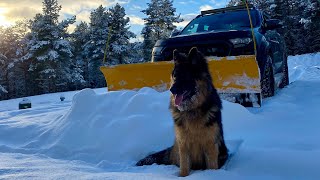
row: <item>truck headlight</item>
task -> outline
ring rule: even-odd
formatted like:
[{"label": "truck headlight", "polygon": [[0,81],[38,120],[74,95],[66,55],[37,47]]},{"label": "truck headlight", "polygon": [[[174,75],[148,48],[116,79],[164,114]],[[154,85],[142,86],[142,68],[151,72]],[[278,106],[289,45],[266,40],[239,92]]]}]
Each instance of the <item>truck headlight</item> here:
[{"label": "truck headlight", "polygon": [[234,39],[230,39],[230,41],[234,46],[235,47],[243,47],[247,45],[252,42],[252,38],[236,38]]}]

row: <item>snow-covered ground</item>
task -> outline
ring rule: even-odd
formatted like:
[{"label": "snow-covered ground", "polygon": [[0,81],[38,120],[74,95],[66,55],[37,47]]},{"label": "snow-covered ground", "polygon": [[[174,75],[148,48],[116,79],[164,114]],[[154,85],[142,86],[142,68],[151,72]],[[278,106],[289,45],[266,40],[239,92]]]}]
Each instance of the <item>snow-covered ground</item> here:
[{"label": "snow-covered ground", "polygon": [[[24,110],[18,110],[19,99],[0,101],[0,179],[177,179],[179,169],[175,166],[154,165],[139,167],[134,166],[135,162],[148,154],[162,149],[172,145],[174,137],[173,123],[168,108],[169,92],[159,93],[149,88],[143,88],[139,92],[131,91],[108,92],[104,88],[95,90],[87,89],[77,92],[67,92],[63,93],[66,98],[65,102],[60,102],[60,93],[30,97],[33,108]],[[226,142],[230,149],[233,141],[241,139],[244,141],[237,154],[228,165],[227,169],[216,170],[194,171],[185,179],[320,179],[320,173],[320,130],[319,108],[320,102],[320,53],[289,57],[290,85],[284,89],[280,90],[274,97],[264,100],[262,108],[245,108],[239,105],[223,101],[223,122]]]}]

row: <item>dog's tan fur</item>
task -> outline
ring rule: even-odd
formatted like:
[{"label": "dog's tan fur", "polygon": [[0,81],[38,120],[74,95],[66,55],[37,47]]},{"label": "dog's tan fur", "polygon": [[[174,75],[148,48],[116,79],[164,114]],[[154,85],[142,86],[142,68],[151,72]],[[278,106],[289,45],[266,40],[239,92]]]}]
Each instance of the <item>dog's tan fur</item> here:
[{"label": "dog's tan fur", "polygon": [[173,146],[147,156],[136,163],[137,166],[150,165],[154,163],[170,165],[173,164],[180,166],[180,176],[186,176],[190,174],[190,169],[194,170],[203,169],[217,169],[222,167],[228,158],[228,150],[224,142],[221,111],[222,107],[222,102],[213,84],[206,60],[202,54],[195,47],[190,50],[188,55],[181,53],[175,50],[173,55],[174,57],[175,66],[171,76],[171,85],[170,90],[172,94],[169,107],[171,111],[174,122],[175,133],[176,137]]},{"label": "dog's tan fur", "polygon": [[[182,121],[180,125],[175,124],[175,131],[176,137],[172,152],[171,153],[171,160],[176,165],[180,166],[180,176],[186,176],[189,174],[190,168],[194,169],[198,169],[205,163],[208,169],[218,169],[218,161],[219,147],[218,143],[215,139],[219,138],[219,127],[215,124],[212,126],[205,126],[210,116],[214,116],[212,112],[215,112],[221,110],[214,106],[206,114],[202,114],[201,110],[196,108],[199,106],[204,102],[208,94],[207,90],[208,88],[201,86],[206,86],[207,83],[200,80],[196,82],[197,86],[200,91],[197,94],[195,100],[192,104],[193,108],[195,108],[192,112],[188,111],[178,111],[174,109],[171,109],[173,118]],[[171,96],[171,102],[174,103],[174,98],[175,97]]]}]

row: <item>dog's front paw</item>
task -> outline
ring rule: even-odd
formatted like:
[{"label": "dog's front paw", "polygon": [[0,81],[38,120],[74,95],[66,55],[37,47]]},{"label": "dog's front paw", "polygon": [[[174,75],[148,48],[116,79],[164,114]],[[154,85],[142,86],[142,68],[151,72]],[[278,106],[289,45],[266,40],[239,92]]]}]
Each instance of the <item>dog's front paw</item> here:
[{"label": "dog's front paw", "polygon": [[189,175],[189,171],[186,169],[181,169],[180,172],[180,177],[185,177]]},{"label": "dog's front paw", "polygon": [[207,166],[208,169],[215,169],[215,170],[219,169],[218,162],[210,161]]}]

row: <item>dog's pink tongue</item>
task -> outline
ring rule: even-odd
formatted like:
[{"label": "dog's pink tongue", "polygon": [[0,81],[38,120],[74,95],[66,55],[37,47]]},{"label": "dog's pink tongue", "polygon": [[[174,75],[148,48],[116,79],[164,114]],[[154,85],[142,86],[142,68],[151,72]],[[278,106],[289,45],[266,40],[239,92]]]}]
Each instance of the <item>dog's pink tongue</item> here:
[{"label": "dog's pink tongue", "polygon": [[180,106],[182,102],[183,99],[183,95],[175,95],[175,106]]}]

